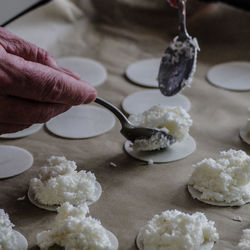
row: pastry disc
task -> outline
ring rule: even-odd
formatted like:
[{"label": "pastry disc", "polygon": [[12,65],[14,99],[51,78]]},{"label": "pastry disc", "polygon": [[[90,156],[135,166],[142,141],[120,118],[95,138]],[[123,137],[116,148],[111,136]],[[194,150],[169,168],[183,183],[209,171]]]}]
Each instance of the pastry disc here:
[{"label": "pastry disc", "polygon": [[155,163],[165,163],[174,161],[182,159],[188,156],[193,153],[196,149],[196,143],[194,139],[189,134],[188,137],[187,135],[181,143],[177,142],[165,149],[160,150],[148,151],[135,151],[131,146],[132,143],[130,141],[126,141],[124,147],[126,152],[131,156],[136,159],[142,160],[143,161],[148,162],[152,160]]},{"label": "pastry disc", "polygon": [[[193,199],[196,199],[204,203],[211,205],[223,207],[227,207],[240,206],[244,205],[244,204],[237,202],[228,203],[226,202],[213,201],[209,200],[204,200],[201,198],[202,194],[202,193],[194,188],[192,187],[194,186],[188,185],[188,190],[191,195]],[[248,201],[246,201],[245,204],[250,202],[250,200]]]},{"label": "pastry disc", "polygon": [[33,162],[33,156],[26,150],[25,149],[14,146],[0,145],[0,179],[2,178],[6,178],[10,177],[15,176],[24,172],[30,168],[32,166]]},{"label": "pastry disc", "polygon": [[[111,246],[110,250],[118,250],[119,244],[117,237],[111,232],[110,231],[106,229],[107,234],[112,246]],[[64,248],[60,246],[56,245],[52,246],[48,249],[53,250],[63,250]]]},{"label": "pastry disc", "polygon": [[43,126],[43,124],[35,124],[31,126],[30,127],[25,129],[21,131],[19,131],[15,133],[9,133],[0,135],[0,138],[8,139],[12,139],[21,138],[35,133],[39,131]]},{"label": "pastry disc", "polygon": [[112,246],[110,250],[118,250],[119,246],[119,243],[117,238],[113,233],[108,230],[106,230],[108,234],[108,236],[110,240]]},{"label": "pastry disc", "polygon": [[57,61],[59,66],[70,70],[78,74],[81,78],[83,80],[89,83],[93,86],[96,87],[102,84],[106,81],[107,77],[107,72],[104,66],[100,63],[94,60],[86,58],[78,57],[64,57],[57,59]]},{"label": "pastry disc", "polygon": [[[58,205],[51,205],[41,204],[40,202],[35,199],[35,195],[33,191],[29,187],[28,193],[28,197],[31,203],[36,206],[42,209],[44,209],[50,211],[57,211],[57,208],[60,206]],[[101,183],[97,182],[95,184],[96,189],[95,192],[95,196],[96,196],[94,201],[86,201],[87,205],[90,205],[96,202],[100,197],[102,193],[102,189],[100,184]]]},{"label": "pastry disc", "polygon": [[89,105],[81,105],[79,106],[75,106],[70,109],[64,113],[57,116],[53,118],[49,121],[46,124],[47,129],[54,134],[61,137],[73,139],[79,139],[88,138],[100,135],[105,133],[109,131],[114,127],[115,123],[115,119],[113,114],[109,111],[95,106]]},{"label": "pastry disc", "polygon": [[13,232],[17,240],[18,249],[16,250],[27,250],[28,248],[28,243],[26,238],[19,232],[15,230],[13,230]]},{"label": "pastry disc", "polygon": [[[136,238],[136,245],[139,250],[144,250],[144,247],[142,239],[142,233],[140,230]],[[200,246],[199,250],[211,250],[213,248],[214,244],[214,242],[210,242],[206,243]]]},{"label": "pastry disc", "polygon": [[250,90],[250,63],[248,62],[227,62],[229,63],[225,63],[217,65],[213,67],[208,71],[207,76],[208,81],[212,84],[219,87],[230,90],[241,91],[246,91]]},{"label": "pastry disc", "polygon": [[158,87],[158,83],[157,78],[159,70],[161,59],[159,58],[152,58],[154,59],[150,59],[138,61],[128,66],[125,73],[128,79],[137,84],[142,86],[149,87]]},{"label": "pastry disc", "polygon": [[165,104],[171,107],[175,106],[177,107],[181,107],[187,111],[189,111],[191,106],[191,104],[188,98],[180,94],[171,97],[167,97],[162,95],[159,90],[146,90],[142,91],[136,92],[128,96],[123,100],[122,105],[123,110],[127,113],[131,115],[132,114],[137,114],[142,113],[147,110],[151,108],[153,106],[160,104]]},{"label": "pastry disc", "polygon": [[247,133],[245,129],[241,129],[240,132],[240,136],[242,140],[246,143],[250,145],[250,134],[248,132]]}]

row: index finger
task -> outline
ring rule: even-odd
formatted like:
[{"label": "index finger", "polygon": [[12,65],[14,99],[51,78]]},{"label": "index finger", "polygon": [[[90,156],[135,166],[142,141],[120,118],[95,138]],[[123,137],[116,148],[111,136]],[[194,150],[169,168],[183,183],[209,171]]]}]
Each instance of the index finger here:
[{"label": "index finger", "polygon": [[38,63],[27,61],[19,57],[13,55],[7,54],[4,62],[0,62],[0,70],[6,74],[0,74],[2,78],[1,95],[9,95],[16,96],[27,99],[35,100],[43,102],[67,104],[68,105],[77,105],[91,102],[95,99],[97,94],[95,89],[90,84],[70,76],[53,68]]}]

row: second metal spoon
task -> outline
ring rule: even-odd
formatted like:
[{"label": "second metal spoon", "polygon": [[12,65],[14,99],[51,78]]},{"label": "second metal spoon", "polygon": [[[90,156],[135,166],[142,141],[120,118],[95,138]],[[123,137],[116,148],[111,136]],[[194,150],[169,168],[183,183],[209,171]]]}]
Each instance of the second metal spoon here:
[{"label": "second metal spoon", "polygon": [[158,77],[159,88],[162,94],[166,96],[171,96],[176,94],[183,88],[191,82],[194,73],[196,68],[196,63],[197,51],[199,48],[196,39],[191,38],[188,33],[186,27],[186,0],[178,0],[179,32],[178,36],[174,40],[166,50],[162,58],[159,70]]}]

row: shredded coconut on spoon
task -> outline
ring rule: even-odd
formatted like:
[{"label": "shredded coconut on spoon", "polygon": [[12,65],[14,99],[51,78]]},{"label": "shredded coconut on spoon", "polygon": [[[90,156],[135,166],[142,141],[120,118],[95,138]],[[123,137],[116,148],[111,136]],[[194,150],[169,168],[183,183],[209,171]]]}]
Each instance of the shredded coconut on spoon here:
[{"label": "shredded coconut on spoon", "polygon": [[[181,142],[189,133],[189,129],[192,125],[192,121],[190,116],[183,108],[179,107],[170,107],[166,105],[160,104],[154,106],[140,114],[135,114],[128,117],[131,123],[137,126],[140,126],[159,129],[173,136],[177,142]],[[134,141],[133,145],[133,149],[141,151],[150,151],[154,150],[161,149],[168,147],[171,143],[166,137],[161,134],[156,134],[147,140],[145,139],[138,139]]]}]

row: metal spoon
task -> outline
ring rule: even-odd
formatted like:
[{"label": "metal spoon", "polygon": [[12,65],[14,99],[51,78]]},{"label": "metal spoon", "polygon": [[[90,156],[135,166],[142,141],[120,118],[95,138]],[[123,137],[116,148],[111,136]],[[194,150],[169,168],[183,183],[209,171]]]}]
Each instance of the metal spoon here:
[{"label": "metal spoon", "polygon": [[173,144],[176,140],[175,139],[172,135],[168,134],[165,132],[158,129],[155,129],[143,127],[138,127],[133,125],[119,109],[112,104],[105,100],[101,98],[97,97],[95,101],[97,103],[103,106],[108,109],[113,113],[114,113],[119,120],[122,126],[121,133],[124,137],[133,142],[137,139],[148,139],[154,135],[157,134],[160,139],[161,134],[169,140],[169,145]]},{"label": "metal spoon", "polygon": [[177,94],[178,92],[192,81],[192,77],[194,73],[196,68],[196,64],[197,50],[199,50],[198,44],[196,38],[192,39],[187,32],[186,27],[186,0],[178,0],[178,5],[179,27],[178,25],[179,33],[178,35],[166,50],[164,55],[162,58],[159,70],[158,77],[159,88],[162,94],[166,96],[171,96]]}]

